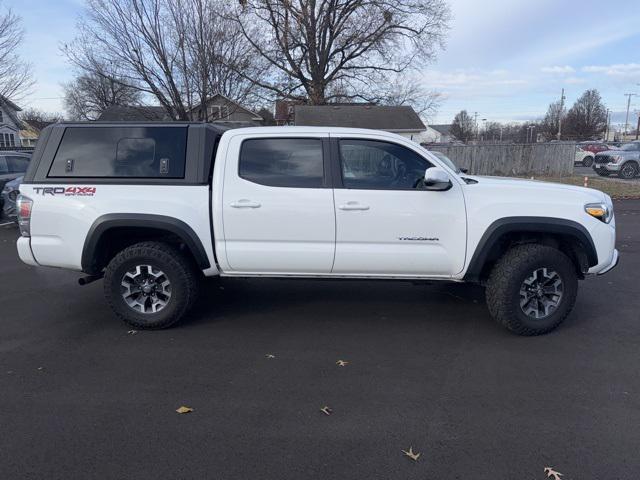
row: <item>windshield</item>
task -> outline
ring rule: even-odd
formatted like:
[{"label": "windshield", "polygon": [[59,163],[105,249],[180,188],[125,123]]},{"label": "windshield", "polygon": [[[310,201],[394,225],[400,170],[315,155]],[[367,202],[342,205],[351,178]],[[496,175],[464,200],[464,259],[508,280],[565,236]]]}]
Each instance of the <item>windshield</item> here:
[{"label": "windshield", "polygon": [[456,173],[461,173],[461,171],[454,163],[454,162],[441,152],[429,150],[434,155],[444,163]]},{"label": "windshield", "polygon": [[621,150],[630,151],[635,151],[640,150],[640,143],[630,143],[623,145],[621,148]]}]

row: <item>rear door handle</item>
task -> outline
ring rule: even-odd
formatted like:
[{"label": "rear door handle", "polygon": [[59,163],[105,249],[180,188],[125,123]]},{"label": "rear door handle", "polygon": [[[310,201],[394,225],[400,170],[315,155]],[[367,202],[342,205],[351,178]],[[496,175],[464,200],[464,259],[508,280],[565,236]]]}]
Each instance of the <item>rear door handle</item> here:
[{"label": "rear door handle", "polygon": [[345,204],[341,205],[338,207],[340,210],[353,211],[359,210],[363,211],[365,210],[369,210],[370,207],[366,205],[363,205],[355,201],[350,201]]},{"label": "rear door handle", "polygon": [[261,206],[261,204],[247,199],[242,199],[235,202],[233,202],[229,205],[233,208],[253,208],[253,209],[262,207]]}]

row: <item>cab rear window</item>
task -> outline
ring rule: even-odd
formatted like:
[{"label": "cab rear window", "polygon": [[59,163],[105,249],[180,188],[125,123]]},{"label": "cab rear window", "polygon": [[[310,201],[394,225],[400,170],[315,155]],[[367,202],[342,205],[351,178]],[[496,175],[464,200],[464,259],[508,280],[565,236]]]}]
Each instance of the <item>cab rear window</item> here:
[{"label": "cab rear window", "polygon": [[187,127],[148,127],[144,126],[118,127],[95,127],[70,127],[66,128],[48,174],[50,178],[80,177],[129,178],[184,178],[187,137]]}]

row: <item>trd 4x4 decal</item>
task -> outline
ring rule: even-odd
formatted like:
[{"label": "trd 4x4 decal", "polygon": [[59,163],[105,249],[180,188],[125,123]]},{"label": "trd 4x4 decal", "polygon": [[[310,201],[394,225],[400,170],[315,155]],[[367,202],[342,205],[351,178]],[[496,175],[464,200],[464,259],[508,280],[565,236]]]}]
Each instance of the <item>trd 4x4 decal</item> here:
[{"label": "trd 4x4 decal", "polygon": [[79,187],[34,187],[34,191],[36,194],[47,195],[80,196],[94,196],[96,192],[96,187],[90,187],[83,186]]}]

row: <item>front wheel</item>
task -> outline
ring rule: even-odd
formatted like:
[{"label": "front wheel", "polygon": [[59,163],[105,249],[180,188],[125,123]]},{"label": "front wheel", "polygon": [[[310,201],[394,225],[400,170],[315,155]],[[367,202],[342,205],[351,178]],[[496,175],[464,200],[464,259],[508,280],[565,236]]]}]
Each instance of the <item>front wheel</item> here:
[{"label": "front wheel", "polygon": [[106,300],[116,315],[129,325],[137,329],[159,329],[171,326],[182,318],[195,301],[198,290],[198,285],[196,271],[189,258],[173,246],[160,242],[141,242],[125,248],[112,259],[105,270],[104,289]]},{"label": "front wheel", "polygon": [[506,252],[493,268],[486,287],[486,297],[489,310],[495,320],[514,333],[527,336],[545,334],[556,328],[568,315],[574,306],[577,294],[578,276],[572,261],[562,252],[549,246],[536,244],[525,244],[513,247]]},{"label": "front wheel", "polygon": [[631,179],[635,178],[638,174],[639,169],[637,164],[633,162],[626,162],[622,167],[619,172],[619,177],[626,179]]}]

